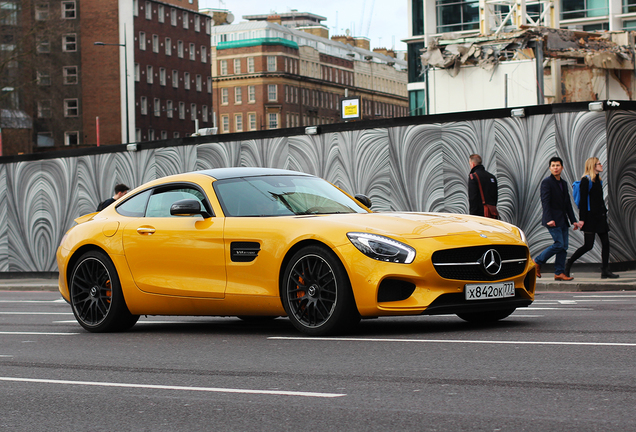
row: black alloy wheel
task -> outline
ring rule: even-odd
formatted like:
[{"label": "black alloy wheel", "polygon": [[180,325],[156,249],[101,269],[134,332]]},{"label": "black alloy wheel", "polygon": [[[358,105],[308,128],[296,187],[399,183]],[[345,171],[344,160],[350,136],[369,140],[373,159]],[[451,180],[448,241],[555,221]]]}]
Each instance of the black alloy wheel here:
[{"label": "black alloy wheel", "polygon": [[508,308],[510,309],[505,309],[493,311],[480,312],[468,313],[458,313],[457,316],[462,319],[468,322],[478,324],[485,324],[495,322],[503,319],[507,317],[513,313],[517,308]]},{"label": "black alloy wheel", "polygon": [[81,256],[74,267],[69,283],[69,287],[72,309],[77,321],[82,327],[91,332],[108,332],[125,330],[133,326],[139,320],[139,315],[132,315],[126,306],[116,269],[107,255],[99,251],[90,251]]},{"label": "black alloy wheel", "polygon": [[324,335],[338,333],[345,331],[359,322],[360,316],[356,308],[349,280],[343,266],[329,249],[319,246],[308,246],[297,252],[289,262],[284,275],[282,291],[283,305],[293,325],[302,332],[311,335]]}]

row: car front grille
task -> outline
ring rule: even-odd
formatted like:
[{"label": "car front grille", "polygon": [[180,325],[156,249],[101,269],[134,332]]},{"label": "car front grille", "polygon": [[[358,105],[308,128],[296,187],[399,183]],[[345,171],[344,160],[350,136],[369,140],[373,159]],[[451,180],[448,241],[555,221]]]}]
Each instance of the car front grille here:
[{"label": "car front grille", "polygon": [[[520,274],[524,271],[528,258],[528,248],[524,246],[510,245],[484,245],[479,246],[451,249],[437,251],[432,254],[432,262],[438,274],[445,279],[449,279],[469,281],[489,281],[506,279],[514,277]],[[497,251],[501,258],[502,262],[501,268],[499,272],[493,275],[489,274],[482,263],[484,255],[491,249]]]}]

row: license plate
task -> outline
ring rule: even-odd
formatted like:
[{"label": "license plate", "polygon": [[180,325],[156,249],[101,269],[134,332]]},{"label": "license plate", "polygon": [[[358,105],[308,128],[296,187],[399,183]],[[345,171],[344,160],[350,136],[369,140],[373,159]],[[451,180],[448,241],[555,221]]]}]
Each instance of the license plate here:
[{"label": "license plate", "polygon": [[514,282],[502,282],[504,283],[482,284],[469,284],[465,285],[465,300],[478,300],[502,298],[513,297],[515,296],[515,289]]}]

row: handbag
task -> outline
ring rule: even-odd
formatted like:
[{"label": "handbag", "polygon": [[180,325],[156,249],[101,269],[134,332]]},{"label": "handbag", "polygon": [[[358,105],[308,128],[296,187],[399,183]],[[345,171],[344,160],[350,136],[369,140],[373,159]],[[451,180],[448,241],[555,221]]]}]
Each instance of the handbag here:
[{"label": "handbag", "polygon": [[[499,219],[499,214],[497,209],[495,205],[486,204],[484,195],[479,176],[475,173],[475,177],[477,180],[482,200],[482,203],[484,207],[484,217],[496,219]],[[473,174],[471,174],[472,179]]]}]

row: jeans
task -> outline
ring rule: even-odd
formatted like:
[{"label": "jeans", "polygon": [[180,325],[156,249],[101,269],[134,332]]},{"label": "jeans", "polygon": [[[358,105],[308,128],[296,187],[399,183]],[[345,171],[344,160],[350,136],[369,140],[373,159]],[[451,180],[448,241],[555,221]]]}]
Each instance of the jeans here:
[{"label": "jeans", "polygon": [[548,259],[554,255],[556,255],[555,262],[555,275],[564,273],[569,239],[569,226],[564,226],[562,227],[547,227],[554,241],[554,243],[537,256],[534,261],[538,264],[541,265],[545,264]]}]

